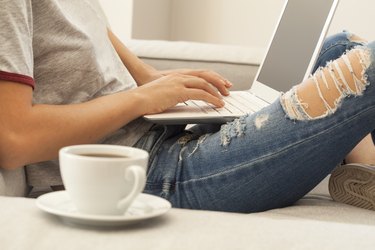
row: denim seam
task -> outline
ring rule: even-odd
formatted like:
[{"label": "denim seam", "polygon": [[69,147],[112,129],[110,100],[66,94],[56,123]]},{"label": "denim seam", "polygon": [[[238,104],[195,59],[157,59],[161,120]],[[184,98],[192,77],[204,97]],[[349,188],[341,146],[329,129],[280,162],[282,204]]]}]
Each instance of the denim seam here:
[{"label": "denim seam", "polygon": [[341,45],[341,46],[345,46],[347,48],[349,43],[351,43],[337,42],[333,44],[328,47],[323,51],[321,52],[320,56],[322,56],[327,52],[334,47]]},{"label": "denim seam", "polygon": [[[252,161],[237,165],[233,166],[232,168],[222,172],[218,172],[207,176],[182,182],[177,181],[176,180],[175,185],[183,184],[187,184],[187,183],[205,180],[224,174],[230,173],[237,170],[241,168],[243,168],[250,164],[255,164],[266,159],[268,159],[275,156],[276,155],[281,154],[290,149],[313,139],[322,134],[333,130],[340,125],[344,125],[355,119],[360,115],[369,111],[375,108],[375,107],[370,107],[364,110],[363,110],[352,117],[348,119],[343,122],[324,130],[319,133],[299,141],[287,146],[276,152],[270,153],[272,154],[265,155]],[[264,173],[261,170],[259,174],[260,174]]]}]

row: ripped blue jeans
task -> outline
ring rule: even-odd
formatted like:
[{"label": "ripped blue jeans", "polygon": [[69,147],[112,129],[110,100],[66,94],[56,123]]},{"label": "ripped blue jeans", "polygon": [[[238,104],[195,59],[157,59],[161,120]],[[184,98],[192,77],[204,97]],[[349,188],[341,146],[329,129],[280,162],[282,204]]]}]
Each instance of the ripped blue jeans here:
[{"label": "ripped blue jeans", "polygon": [[[321,116],[310,117],[305,104],[298,101],[297,92],[290,91],[284,94],[276,102],[256,113],[242,117],[232,122],[221,125],[197,125],[188,130],[180,126],[155,126],[135,145],[150,151],[150,161],[146,186],[144,192],[168,199],[174,207],[196,209],[239,212],[255,212],[292,205],[312,189],[338,165],[360,140],[375,129],[375,66],[374,61],[375,43],[363,44],[363,46],[355,49],[362,51],[363,76],[360,80],[359,91],[341,91],[335,103],[326,105],[327,109]],[[342,33],[327,39],[323,47],[315,69],[319,72],[326,63],[339,57],[345,52],[362,43],[353,40],[349,33]],[[332,61],[327,67],[340,76],[341,72]],[[339,80],[334,82],[338,91],[345,81]],[[317,86],[325,82],[317,75]],[[340,89],[345,90],[345,85]]]}]

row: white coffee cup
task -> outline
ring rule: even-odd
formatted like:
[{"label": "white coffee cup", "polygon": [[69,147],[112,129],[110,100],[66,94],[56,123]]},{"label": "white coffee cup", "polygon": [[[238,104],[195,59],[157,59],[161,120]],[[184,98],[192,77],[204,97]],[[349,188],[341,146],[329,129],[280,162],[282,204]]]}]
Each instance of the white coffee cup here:
[{"label": "white coffee cup", "polygon": [[124,214],[134,200],[144,188],[146,180],[146,170],[148,162],[148,153],[143,150],[125,146],[107,145],[97,145],[80,145],[64,147],[59,152],[60,170],[65,188],[73,203],[79,212],[90,214],[103,215],[119,215]]}]

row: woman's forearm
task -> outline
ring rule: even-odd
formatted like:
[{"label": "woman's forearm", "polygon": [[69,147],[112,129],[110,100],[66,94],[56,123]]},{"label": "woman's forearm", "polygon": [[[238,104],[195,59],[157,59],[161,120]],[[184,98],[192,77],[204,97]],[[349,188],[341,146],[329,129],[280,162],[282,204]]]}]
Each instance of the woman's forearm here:
[{"label": "woman's forearm", "polygon": [[56,158],[60,148],[67,145],[89,143],[94,143],[138,117],[143,113],[141,101],[137,94],[132,94],[129,92],[123,92],[112,95],[101,97],[85,103],[68,105],[36,105],[25,108],[20,105],[16,108],[8,107],[8,112],[5,104],[0,110],[3,116],[8,118],[6,119],[0,118],[0,167],[9,168],[13,168],[32,163],[49,160]]}]

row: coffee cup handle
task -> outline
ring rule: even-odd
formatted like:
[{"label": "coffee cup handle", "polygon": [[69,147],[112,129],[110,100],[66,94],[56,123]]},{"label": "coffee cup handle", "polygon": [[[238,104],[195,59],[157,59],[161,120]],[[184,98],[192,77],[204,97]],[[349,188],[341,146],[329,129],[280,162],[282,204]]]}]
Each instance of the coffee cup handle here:
[{"label": "coffee cup handle", "polygon": [[126,169],[124,174],[124,178],[127,180],[134,179],[134,184],[133,188],[130,193],[127,197],[119,201],[117,205],[117,208],[126,212],[126,211],[130,205],[134,200],[138,194],[142,192],[145,186],[146,180],[146,174],[143,168],[139,166],[134,165],[127,168]]}]

